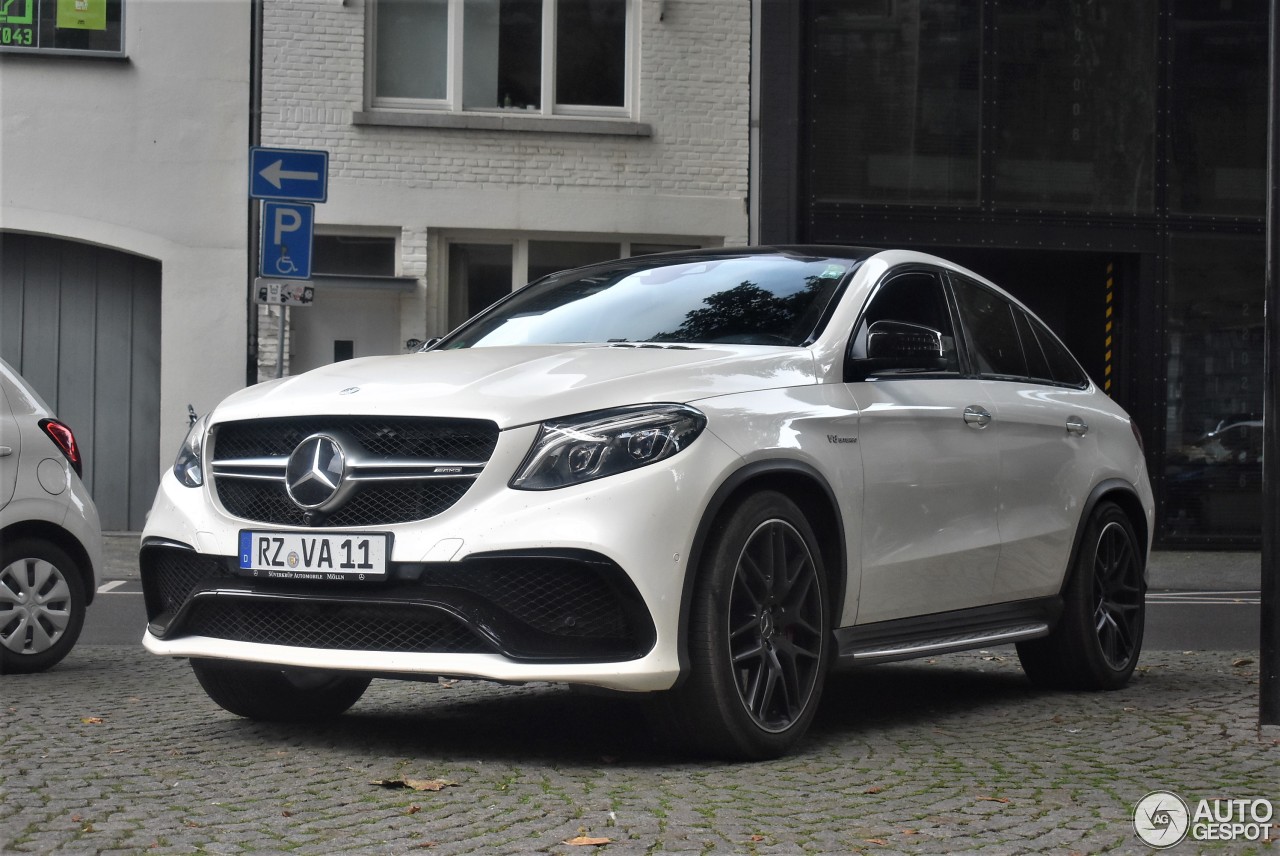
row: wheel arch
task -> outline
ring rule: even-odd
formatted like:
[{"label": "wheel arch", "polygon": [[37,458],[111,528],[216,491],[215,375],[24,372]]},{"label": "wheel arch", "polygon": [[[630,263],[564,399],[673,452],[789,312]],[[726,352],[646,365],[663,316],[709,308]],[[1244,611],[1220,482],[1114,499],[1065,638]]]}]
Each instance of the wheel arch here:
[{"label": "wheel arch", "polygon": [[1142,501],[1134,487],[1123,479],[1108,479],[1096,485],[1087,498],[1076,529],[1066,570],[1060,590],[1060,594],[1064,592],[1069,582],[1071,571],[1075,568],[1084,534],[1098,505],[1104,502],[1111,502],[1117,505],[1128,519],[1142,548],[1142,566],[1145,579],[1150,546],[1150,533]]},{"label": "wheel arch", "polygon": [[50,522],[39,520],[24,520],[12,524],[0,532],[0,542],[9,543],[24,538],[29,538],[52,543],[67,553],[76,565],[76,569],[84,585],[86,606],[93,602],[96,593],[95,580],[92,562],[88,552],[78,539],[66,530]]},{"label": "wheel arch", "polygon": [[682,682],[689,669],[687,646],[688,628],[694,585],[710,536],[725,514],[740,498],[761,490],[774,490],[786,496],[799,506],[817,537],[827,578],[833,627],[838,623],[847,585],[847,550],[842,519],[835,493],[828,482],[817,469],[801,461],[774,460],[751,463],[732,473],[713,494],[703,511],[690,549],[681,597],[677,648]]}]

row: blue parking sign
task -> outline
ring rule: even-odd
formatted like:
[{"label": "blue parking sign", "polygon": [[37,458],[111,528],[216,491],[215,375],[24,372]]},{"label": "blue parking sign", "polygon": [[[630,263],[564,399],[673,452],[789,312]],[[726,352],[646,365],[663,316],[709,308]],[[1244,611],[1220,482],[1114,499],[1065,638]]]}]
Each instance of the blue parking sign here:
[{"label": "blue parking sign", "polygon": [[261,277],[300,279],[309,279],[311,275],[312,251],[314,224],[314,205],[308,203],[267,201],[263,205],[260,265],[259,270]]}]

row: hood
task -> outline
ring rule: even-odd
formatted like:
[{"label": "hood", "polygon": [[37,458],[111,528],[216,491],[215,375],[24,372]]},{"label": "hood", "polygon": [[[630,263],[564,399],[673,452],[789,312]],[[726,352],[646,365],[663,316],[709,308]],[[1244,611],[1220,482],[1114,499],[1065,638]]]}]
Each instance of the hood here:
[{"label": "hood", "polygon": [[416,415],[493,420],[503,429],[578,413],[624,405],[654,402],[689,403],[716,396],[816,383],[813,355],[806,349],[751,346],[682,346],[540,345],[449,350],[344,361],[297,376],[255,385],[228,398],[213,412],[216,421],[317,414],[333,415],[358,414]]}]

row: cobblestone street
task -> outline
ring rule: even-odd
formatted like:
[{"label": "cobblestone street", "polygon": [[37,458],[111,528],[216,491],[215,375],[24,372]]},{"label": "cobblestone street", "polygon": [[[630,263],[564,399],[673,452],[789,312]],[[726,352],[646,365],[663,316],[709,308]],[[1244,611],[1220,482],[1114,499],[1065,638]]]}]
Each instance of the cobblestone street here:
[{"label": "cobblestone street", "polygon": [[[1278,798],[1279,747],[1258,741],[1256,655],[1222,653],[1148,653],[1130,688],[1113,694],[1057,694],[1032,691],[1009,648],[838,675],[828,688],[818,721],[797,755],[774,762],[738,766],[679,758],[651,743],[638,705],[547,686],[509,688],[480,683],[428,684],[377,681],[346,717],[323,726],[262,725],[235,718],[207,700],[186,663],[152,657],[135,648],[81,646],[51,673],[1,677],[0,853],[379,853],[694,852],[737,853],[1146,852],[1131,828],[1133,805],[1148,791],[1167,788],[1186,798]],[[435,780],[438,791],[385,787],[383,780]],[[564,844],[578,836],[609,840],[593,847]],[[1193,852],[1206,846],[1185,841],[1177,850]]]}]

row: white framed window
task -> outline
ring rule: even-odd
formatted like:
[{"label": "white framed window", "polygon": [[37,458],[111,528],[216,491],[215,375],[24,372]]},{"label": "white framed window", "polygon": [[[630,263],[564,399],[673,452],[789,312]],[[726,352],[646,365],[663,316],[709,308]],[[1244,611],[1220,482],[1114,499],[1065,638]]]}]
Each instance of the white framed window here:
[{"label": "white framed window", "polygon": [[372,107],[407,110],[468,111],[549,115],[630,117],[632,110],[637,50],[637,0],[369,0],[367,30],[369,102]]}]

